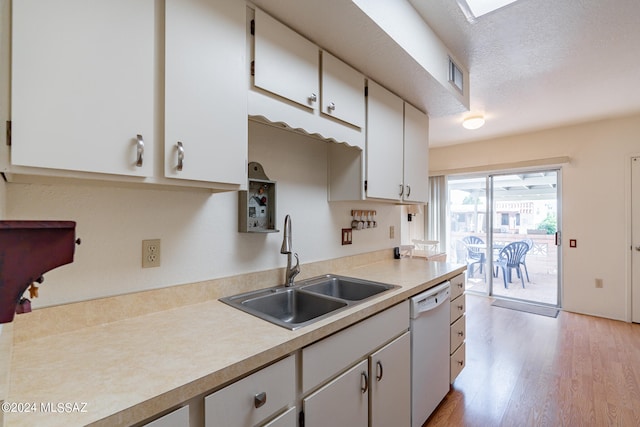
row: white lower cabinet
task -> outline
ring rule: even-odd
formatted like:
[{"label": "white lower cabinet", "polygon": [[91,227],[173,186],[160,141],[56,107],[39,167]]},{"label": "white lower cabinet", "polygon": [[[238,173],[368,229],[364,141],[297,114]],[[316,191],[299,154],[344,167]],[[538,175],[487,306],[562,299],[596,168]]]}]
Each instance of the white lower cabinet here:
[{"label": "white lower cabinet", "polygon": [[370,365],[370,377],[371,427],[400,426],[409,426],[411,421],[411,393],[410,388],[411,378],[410,374],[411,356],[411,347],[410,333],[407,332],[381,349],[372,354],[369,359]]},{"label": "white lower cabinet", "polygon": [[304,425],[309,427],[332,426],[366,427],[368,423],[368,405],[369,397],[368,360],[363,360],[303,400],[303,407],[305,419]]},{"label": "white lower cabinet", "polygon": [[189,406],[184,406],[145,425],[145,427],[189,427]]},{"label": "white lower cabinet", "polygon": [[258,425],[268,425],[274,427],[296,427],[296,421],[294,403],[296,395],[296,378],[295,355],[291,355],[248,376],[220,390],[213,393],[205,398],[205,427],[252,427]]},{"label": "white lower cabinet", "polygon": [[410,364],[409,305],[406,301],[302,349],[302,383],[304,422],[305,427],[344,426],[410,426]]},{"label": "white lower cabinet", "polygon": [[452,384],[465,366],[466,362],[466,352],[465,348],[466,330],[466,318],[465,314],[466,308],[466,303],[464,291],[465,285],[465,275],[461,274],[451,279],[451,319],[450,342],[450,381]]}]

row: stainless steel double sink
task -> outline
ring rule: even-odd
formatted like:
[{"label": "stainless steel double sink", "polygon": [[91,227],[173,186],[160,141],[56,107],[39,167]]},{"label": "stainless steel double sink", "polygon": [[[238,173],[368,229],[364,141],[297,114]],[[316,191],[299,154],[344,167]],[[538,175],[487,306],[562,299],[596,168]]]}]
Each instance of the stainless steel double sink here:
[{"label": "stainless steel double sink", "polygon": [[244,293],[219,299],[224,303],[277,325],[293,330],[313,323],[337,312],[363,302],[379,294],[398,287],[399,286],[336,275],[324,275],[298,282],[294,286],[288,287],[281,286]]}]

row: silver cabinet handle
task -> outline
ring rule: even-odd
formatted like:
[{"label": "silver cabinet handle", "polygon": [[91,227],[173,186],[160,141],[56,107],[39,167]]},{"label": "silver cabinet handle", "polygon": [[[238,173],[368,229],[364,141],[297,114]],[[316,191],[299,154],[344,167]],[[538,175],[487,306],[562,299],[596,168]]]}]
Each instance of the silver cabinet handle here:
[{"label": "silver cabinet handle", "polygon": [[135,165],[138,167],[142,167],[143,166],[144,156],[144,142],[143,137],[141,134],[137,134],[137,157]]},{"label": "silver cabinet handle", "polygon": [[334,111],[336,107],[335,104],[336,103],[330,102],[327,107],[328,110],[330,111]]},{"label": "silver cabinet handle", "polygon": [[311,93],[311,94],[308,98],[309,103],[313,103],[317,102],[317,95],[315,93]]},{"label": "silver cabinet handle", "polygon": [[182,142],[178,141],[177,143],[178,159],[177,168],[178,172],[183,170],[184,158],[184,147]]},{"label": "silver cabinet handle", "polygon": [[400,189],[399,196],[402,196],[404,193],[404,186],[401,184],[399,185]]},{"label": "silver cabinet handle", "polygon": [[366,372],[362,372],[361,375],[361,391],[363,394],[367,392],[368,390],[368,376]]},{"label": "silver cabinet handle", "polygon": [[266,392],[260,392],[254,396],[254,406],[255,408],[259,408],[265,404],[267,400]]},{"label": "silver cabinet handle", "polygon": [[376,377],[377,381],[380,381],[383,377],[383,367],[381,361],[377,361],[376,364],[376,368],[377,372],[376,373]]},{"label": "silver cabinet handle", "polygon": [[406,187],[407,192],[406,190],[406,197],[410,197],[411,189],[411,188],[408,184]]}]

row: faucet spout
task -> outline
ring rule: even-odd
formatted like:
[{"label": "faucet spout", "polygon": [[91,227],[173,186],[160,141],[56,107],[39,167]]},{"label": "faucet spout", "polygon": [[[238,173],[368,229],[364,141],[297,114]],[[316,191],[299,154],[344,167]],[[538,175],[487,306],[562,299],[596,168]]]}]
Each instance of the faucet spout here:
[{"label": "faucet spout", "polygon": [[281,248],[281,254],[290,254],[292,245],[291,228],[291,220],[289,215],[286,215],[285,219],[283,240]]},{"label": "faucet spout", "polygon": [[293,285],[295,276],[300,273],[299,260],[297,253],[293,254],[296,258],[296,262],[295,266],[292,266],[292,243],[291,220],[289,215],[286,215],[285,219],[283,240],[280,253],[287,255],[287,265],[285,275],[285,286],[289,287]]}]

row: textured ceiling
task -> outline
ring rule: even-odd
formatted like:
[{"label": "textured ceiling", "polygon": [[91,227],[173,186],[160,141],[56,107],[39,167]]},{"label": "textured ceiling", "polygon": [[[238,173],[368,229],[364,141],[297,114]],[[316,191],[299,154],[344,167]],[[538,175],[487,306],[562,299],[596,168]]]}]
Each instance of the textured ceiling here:
[{"label": "textured ceiling", "polygon": [[[461,143],[632,113],[640,111],[640,0],[522,0],[479,18],[472,24],[468,22],[454,0],[366,0],[385,2],[392,8],[395,2],[410,2],[425,21],[438,35],[457,60],[470,71],[470,112],[466,110],[441,88],[419,64],[370,22],[351,0],[252,0],[255,4],[410,102],[430,114],[430,146]],[[462,118],[475,113],[485,114],[486,125],[472,132],[461,127]]]},{"label": "textured ceiling", "polygon": [[[410,0],[426,22],[469,70],[471,75],[470,112],[432,118],[430,124],[430,144],[434,146],[464,142],[580,122],[640,111],[640,0],[520,0],[514,4],[479,18],[472,24],[467,21],[454,0]],[[459,126],[463,117],[476,112],[485,114],[486,125],[472,132]]]}]

